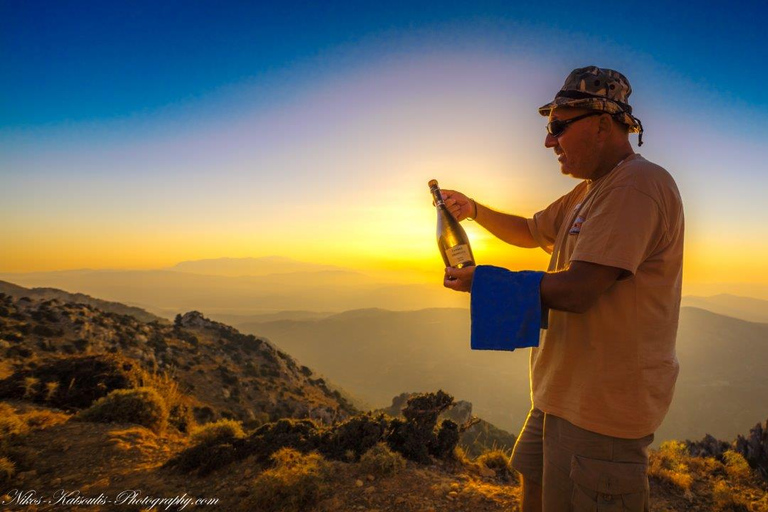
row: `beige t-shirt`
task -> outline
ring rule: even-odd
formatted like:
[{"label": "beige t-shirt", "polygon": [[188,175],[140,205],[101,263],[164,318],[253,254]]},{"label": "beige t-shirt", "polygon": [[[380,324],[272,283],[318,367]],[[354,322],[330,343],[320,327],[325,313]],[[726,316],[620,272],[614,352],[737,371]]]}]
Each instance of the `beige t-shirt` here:
[{"label": "beige t-shirt", "polygon": [[606,175],[595,181],[586,180],[528,221],[530,231],[541,247],[552,255],[548,271],[564,270],[573,261],[584,261],[625,269],[625,273],[583,315],[550,309],[547,330],[542,330],[539,347],[532,349],[530,363],[532,399],[535,407],[591,431],[620,438],[639,438],[654,432],[661,423],[670,405],[679,368],[675,350],[681,294],[684,225],[682,201],[674,180],[666,170],[634,153]]}]

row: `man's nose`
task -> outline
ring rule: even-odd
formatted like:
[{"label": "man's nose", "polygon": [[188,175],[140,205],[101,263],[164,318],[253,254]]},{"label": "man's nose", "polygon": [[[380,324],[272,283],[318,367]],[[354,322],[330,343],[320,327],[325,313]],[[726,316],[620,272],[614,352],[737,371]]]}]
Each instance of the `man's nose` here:
[{"label": "man's nose", "polygon": [[545,138],[545,147],[548,148],[552,148],[558,145],[558,139],[552,135],[548,133],[547,134]]}]

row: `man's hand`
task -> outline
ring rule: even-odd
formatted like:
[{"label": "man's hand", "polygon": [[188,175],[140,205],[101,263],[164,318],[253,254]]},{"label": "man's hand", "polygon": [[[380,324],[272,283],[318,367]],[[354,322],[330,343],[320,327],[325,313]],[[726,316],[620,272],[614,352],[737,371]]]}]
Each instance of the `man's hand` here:
[{"label": "man's hand", "polygon": [[444,284],[445,287],[455,290],[455,291],[470,292],[472,285],[473,278],[476,268],[475,266],[470,266],[459,269],[448,267],[445,269]]},{"label": "man's hand", "polygon": [[474,201],[470,199],[462,193],[455,191],[446,189],[442,189],[441,192],[445,204],[450,213],[459,221],[461,221],[469,217],[475,218],[477,214]]}]

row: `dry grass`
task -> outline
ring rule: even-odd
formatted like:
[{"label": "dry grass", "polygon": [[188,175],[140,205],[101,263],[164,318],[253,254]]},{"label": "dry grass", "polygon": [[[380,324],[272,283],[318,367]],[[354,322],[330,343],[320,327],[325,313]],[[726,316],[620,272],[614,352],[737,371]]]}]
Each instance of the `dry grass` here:
[{"label": "dry grass", "polygon": [[305,455],[290,448],[283,448],[273,454],[271,459],[275,463],[275,467],[267,470],[257,477],[253,483],[251,497],[246,501],[244,510],[257,510],[261,512],[301,512],[309,510],[325,496],[329,489],[331,466],[322,456],[316,453]]},{"label": "dry grass", "polygon": [[15,465],[11,460],[6,457],[0,457],[0,483],[4,484],[9,482],[15,474]]},{"label": "dry grass", "polygon": [[476,459],[476,462],[495,472],[496,476],[507,482],[512,482],[517,480],[517,473],[512,467],[510,463],[511,454],[504,450],[498,449],[494,449],[483,454]]},{"label": "dry grass", "polygon": [[216,422],[207,424],[194,429],[191,434],[191,442],[194,444],[213,444],[244,438],[246,434],[243,429],[241,423],[234,420],[227,419],[223,419]]},{"label": "dry grass", "polygon": [[51,382],[47,382],[45,386],[46,391],[45,394],[45,401],[50,401],[54,396],[58,390],[60,384],[56,380]]},{"label": "dry grass", "polygon": [[361,469],[366,473],[381,476],[389,476],[394,475],[402,471],[406,466],[406,461],[400,454],[391,450],[385,443],[381,442],[363,454],[360,460]]},{"label": "dry grass", "polygon": [[177,377],[172,373],[160,373],[156,371],[153,373],[145,372],[142,376],[142,386],[153,388],[158,392],[163,399],[167,407],[169,414],[169,424],[182,432],[190,432],[195,428],[196,424],[192,413],[193,405],[190,400],[179,388],[179,383]]},{"label": "dry grass", "polygon": [[11,437],[25,434],[28,430],[28,426],[15,411],[13,407],[5,403],[0,402],[0,444],[4,441],[8,441]]},{"label": "dry grass", "polygon": [[39,378],[31,377],[26,377],[24,380],[24,389],[25,389],[23,397],[26,399],[31,399],[37,394],[38,390],[38,386],[40,382]]},{"label": "dry grass", "polygon": [[80,420],[98,422],[135,423],[144,426],[157,433],[164,432],[168,422],[168,411],[164,400],[154,388],[144,387],[143,388],[115,390],[106,396],[94,402],[92,406],[78,413],[75,417]]},{"label": "dry grass", "polygon": [[32,410],[23,414],[23,419],[32,430],[44,429],[66,422],[70,416],[66,414],[43,409],[39,410]]}]

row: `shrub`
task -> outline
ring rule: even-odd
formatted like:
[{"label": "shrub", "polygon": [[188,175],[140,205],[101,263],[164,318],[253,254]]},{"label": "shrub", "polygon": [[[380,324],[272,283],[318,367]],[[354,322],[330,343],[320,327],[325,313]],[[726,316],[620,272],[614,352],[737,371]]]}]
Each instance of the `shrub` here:
[{"label": "shrub", "polygon": [[30,429],[44,429],[65,422],[69,419],[69,416],[63,413],[54,412],[50,410],[36,410],[27,412],[23,417]]},{"label": "shrub", "polygon": [[94,402],[92,406],[76,415],[77,418],[85,421],[104,422],[135,423],[146,427],[157,433],[162,432],[166,428],[168,421],[168,413],[166,405],[162,398],[156,390],[152,388],[143,387],[134,389],[122,390],[115,390],[108,395]]},{"label": "shrub", "polygon": [[351,418],[337,425],[331,430],[326,431],[323,437],[321,452],[327,457],[337,460],[343,460],[346,453],[351,450],[355,455],[355,460],[359,459],[361,455],[369,450],[385,438],[389,419],[384,414],[374,415],[370,413],[366,413]]},{"label": "shrub", "polygon": [[407,406],[401,411],[406,420],[396,418],[391,420],[388,437],[388,445],[410,460],[425,464],[430,462],[430,455],[440,458],[450,458],[453,454],[459,439],[459,429],[455,422],[446,419],[442,422],[439,432],[435,433],[435,429],[439,415],[453,405],[453,397],[440,390],[436,393],[431,393],[415,395],[408,399]]},{"label": "shrub", "polygon": [[454,449],[458,444],[460,438],[459,427],[453,420],[443,420],[441,424],[435,440],[430,449],[430,454],[438,458],[449,458],[453,455]]},{"label": "shrub", "polygon": [[245,444],[243,439],[229,439],[231,440],[208,444],[198,444],[184,450],[166,462],[163,467],[174,468],[185,473],[195,473],[199,476],[203,477],[220,468],[230,464],[242,458],[242,454]]},{"label": "shrub", "polygon": [[179,389],[178,381],[171,375],[167,373],[156,373],[144,373],[141,380],[141,386],[154,388],[160,394],[168,409],[169,418],[167,423],[181,432],[189,432],[194,428],[195,422],[193,411],[193,407],[189,398],[182,393]]},{"label": "shrub", "polygon": [[732,450],[728,450],[723,455],[726,472],[730,478],[737,480],[749,480],[751,473],[751,469],[748,463],[741,454]]},{"label": "shrub", "polygon": [[496,449],[487,452],[483,454],[476,459],[476,462],[496,472],[496,476],[507,482],[514,482],[516,473],[510,463],[510,454],[509,454],[503,450]]},{"label": "shrub", "polygon": [[13,439],[27,432],[27,426],[15,412],[12,407],[4,403],[0,403],[0,455],[4,455]]},{"label": "shrub", "polygon": [[660,449],[651,455],[649,466],[649,475],[672,484],[685,492],[690,492],[693,481],[687,462],[688,457],[685,444],[678,441],[668,441],[661,444]]},{"label": "shrub", "polygon": [[384,443],[378,443],[364,454],[360,459],[361,468],[364,472],[376,475],[384,476],[393,475],[403,470],[406,466],[406,460],[398,453],[394,452]]},{"label": "shrub", "polygon": [[228,419],[223,419],[214,423],[210,423],[197,428],[192,431],[191,439],[194,444],[216,444],[229,441],[233,439],[245,438],[245,433],[240,423],[236,421]]},{"label": "shrub", "polygon": [[9,482],[15,473],[15,465],[11,460],[6,457],[0,457],[0,483],[5,484]]},{"label": "shrub", "polygon": [[272,455],[271,459],[275,463],[275,467],[265,471],[254,480],[251,497],[246,505],[248,510],[258,510],[262,512],[301,512],[312,508],[324,495],[327,491],[330,474],[330,464],[317,453],[304,454],[289,448],[283,448]]},{"label": "shrub", "polygon": [[45,386],[45,400],[50,401],[56,393],[58,389],[60,384],[56,380],[51,382],[47,382]]},{"label": "shrub", "polygon": [[[274,453],[285,447],[304,453],[316,451],[329,459],[353,462],[379,442],[386,442],[389,448],[416,462],[430,464],[433,456],[447,460],[452,457],[457,446],[460,430],[454,421],[444,420],[440,429],[435,429],[439,413],[452,405],[452,398],[441,391],[435,394],[424,394],[409,402],[405,420],[384,415],[361,414],[342,423],[327,427],[319,426],[310,419],[297,420],[284,418],[260,426],[246,438],[231,438],[229,442],[211,445],[201,444],[190,447],[168,461],[165,467],[175,467],[184,472],[197,471],[201,476],[223,465],[252,456],[257,463],[266,463]],[[196,415],[201,415],[204,409],[196,409]],[[220,416],[227,417],[227,411],[222,411]]]},{"label": "shrub", "polygon": [[729,484],[721,480],[717,480],[714,484],[712,493],[714,504],[714,511],[719,512],[749,512],[749,509],[744,499],[734,493],[734,491]]},{"label": "shrub", "polygon": [[[93,354],[95,355],[61,357],[43,364],[36,368],[17,372],[6,379],[0,381],[0,398],[21,399],[25,397],[39,403],[47,403],[51,406],[67,410],[88,408],[94,400],[105,396],[112,390],[139,387],[143,374],[137,361],[109,354]],[[48,383],[57,381],[59,385],[53,394],[49,394],[47,386],[37,386],[38,382]]]},{"label": "shrub", "polygon": [[0,402],[0,438],[7,438],[14,435],[19,435],[26,432],[26,425],[16,413],[13,407],[8,404]]},{"label": "shrub", "polygon": [[24,382],[24,389],[25,389],[24,393],[23,398],[28,399],[33,398],[37,394],[38,390],[38,385],[40,382],[40,380],[34,377],[25,377]]}]

